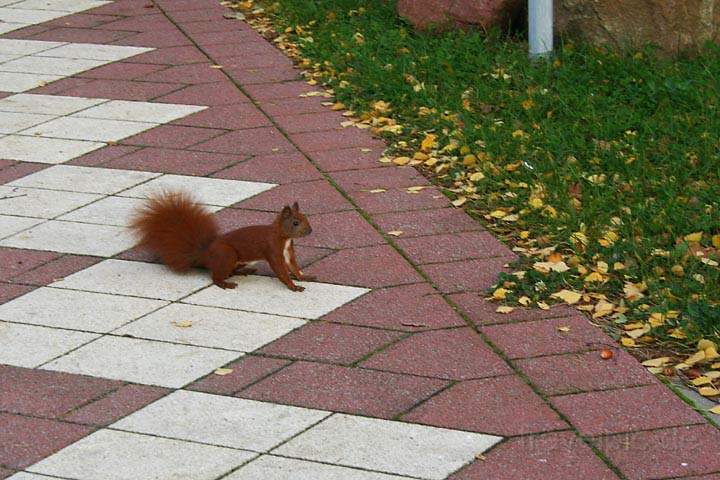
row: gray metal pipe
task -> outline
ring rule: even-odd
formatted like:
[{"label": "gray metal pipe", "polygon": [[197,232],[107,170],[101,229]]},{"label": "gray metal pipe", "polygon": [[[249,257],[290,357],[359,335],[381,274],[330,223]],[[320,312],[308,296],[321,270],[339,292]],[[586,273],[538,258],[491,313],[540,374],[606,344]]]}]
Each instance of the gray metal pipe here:
[{"label": "gray metal pipe", "polygon": [[530,58],[546,57],[552,53],[553,49],[553,0],[528,0],[528,22],[529,54]]}]

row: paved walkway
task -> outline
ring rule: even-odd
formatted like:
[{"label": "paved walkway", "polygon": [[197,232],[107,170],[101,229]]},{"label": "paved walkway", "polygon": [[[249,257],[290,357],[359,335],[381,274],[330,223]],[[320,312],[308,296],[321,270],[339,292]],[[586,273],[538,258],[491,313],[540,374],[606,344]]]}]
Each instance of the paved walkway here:
[{"label": "paved walkway", "polygon": [[[514,255],[444,197],[413,169],[378,163],[384,144],[360,129],[339,127],[344,118],[300,78],[291,62],[243,23],[223,19],[224,8],[212,0],[1,0],[0,9],[0,225],[0,477],[16,480],[67,479],[192,479],[365,480],[416,479],[491,480],[720,479],[720,433],[621,350],[606,362],[598,351],[615,343],[570,308],[500,314],[481,294]],[[224,291],[211,286],[206,273],[176,276],[133,247],[125,228],[128,213],[150,192],[168,187],[186,187],[219,216],[226,228],[270,220],[282,205],[298,200],[315,230],[296,247],[306,273],[318,276],[303,293],[291,293],[267,273],[242,279],[238,290]]]}]

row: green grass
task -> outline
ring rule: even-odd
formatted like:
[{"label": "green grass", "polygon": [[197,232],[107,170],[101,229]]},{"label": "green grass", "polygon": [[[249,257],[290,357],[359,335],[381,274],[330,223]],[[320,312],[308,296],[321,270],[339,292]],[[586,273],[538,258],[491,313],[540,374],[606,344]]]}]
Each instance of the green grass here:
[{"label": "green grass", "polygon": [[[436,181],[458,194],[458,189],[468,185],[468,173],[480,170],[485,176],[468,192],[467,210],[482,216],[498,209],[520,216],[516,222],[492,221],[489,227],[505,238],[529,249],[556,246],[573,268],[566,273],[540,274],[529,268],[537,258],[523,260],[517,267],[529,271],[524,280],[509,276],[510,302],[524,294],[537,302],[561,288],[601,293],[630,309],[615,321],[646,320],[650,312],[676,310],[682,313],[653,334],[662,339],[670,327],[681,326],[690,339],[717,337],[720,330],[720,269],[700,262],[691,252],[700,249],[717,261],[718,249],[712,246],[711,237],[720,233],[720,122],[719,107],[720,49],[710,46],[698,57],[673,60],[658,58],[651,48],[621,55],[586,45],[561,43],[552,62],[529,63],[525,41],[496,33],[460,32],[420,36],[396,16],[392,0],[281,0],[264,6],[278,27],[293,27],[288,39],[299,44],[302,55],[320,68],[322,81],[335,90],[338,100],[359,113],[372,111],[372,102],[382,100],[391,103],[391,117],[404,127],[402,133],[389,136],[398,153],[413,156],[428,130],[437,134],[440,148],[454,139],[460,148],[448,151]],[[604,283],[584,283],[574,264],[592,269],[601,260],[611,265]],[[635,303],[622,299],[625,282],[646,282],[645,297]],[[469,151],[481,159],[477,167],[464,167],[462,157]],[[606,247],[597,242],[611,229],[618,239]],[[682,237],[699,231],[703,234],[699,244],[689,245]],[[574,232],[583,232],[588,240],[585,246],[571,240]],[[682,277],[671,272],[675,265],[683,266]],[[529,242],[519,238],[522,230],[530,231]],[[616,261],[625,265],[625,270],[612,270]],[[542,201],[531,208],[530,197],[536,197]],[[651,253],[657,249],[668,252],[664,256]]]}]

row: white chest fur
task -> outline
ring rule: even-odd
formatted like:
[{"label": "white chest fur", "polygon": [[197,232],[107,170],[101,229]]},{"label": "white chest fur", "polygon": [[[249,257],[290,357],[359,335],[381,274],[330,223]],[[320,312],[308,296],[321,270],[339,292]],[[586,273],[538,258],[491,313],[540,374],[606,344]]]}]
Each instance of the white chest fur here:
[{"label": "white chest fur", "polygon": [[290,249],[292,244],[292,240],[286,240],[284,247],[283,254],[283,255],[286,265],[290,266],[290,258],[291,260]]}]

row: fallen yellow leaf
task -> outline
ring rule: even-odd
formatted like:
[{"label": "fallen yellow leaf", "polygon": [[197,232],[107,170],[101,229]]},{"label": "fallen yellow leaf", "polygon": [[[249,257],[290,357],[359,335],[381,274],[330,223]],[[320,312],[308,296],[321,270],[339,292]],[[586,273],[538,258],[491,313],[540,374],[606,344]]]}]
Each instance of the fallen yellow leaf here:
[{"label": "fallen yellow leaf", "polygon": [[642,362],[642,365],[648,367],[660,367],[665,365],[670,361],[670,357],[659,357],[652,359],[646,360]]},{"label": "fallen yellow leaf", "polygon": [[396,165],[403,166],[408,164],[411,160],[409,157],[403,156],[401,157],[397,157],[392,160],[392,162],[396,164]]},{"label": "fallen yellow leaf", "polygon": [[507,314],[511,313],[514,309],[513,307],[507,306],[501,306],[496,309],[496,313]]},{"label": "fallen yellow leaf", "polygon": [[601,273],[597,272],[592,272],[584,278],[584,282],[588,283],[595,282],[600,282],[604,281],[605,278]]},{"label": "fallen yellow leaf", "polygon": [[390,235],[398,237],[400,236],[404,233],[403,231],[396,230],[387,232],[389,236]]},{"label": "fallen yellow leaf", "polygon": [[702,238],[703,232],[694,232],[696,233],[689,234],[684,236],[684,239],[689,242],[700,242]]},{"label": "fallen yellow leaf", "polygon": [[570,327],[566,326],[562,326],[557,328],[557,330],[561,332],[566,333],[570,331]]},{"label": "fallen yellow leaf", "polygon": [[718,234],[712,236],[712,245],[716,248],[720,249],[720,234]]},{"label": "fallen yellow leaf", "polygon": [[471,174],[469,178],[471,181],[476,182],[477,182],[484,179],[485,177],[485,175],[481,172],[476,172],[472,174]]},{"label": "fallen yellow leaf", "polygon": [[684,361],[684,363],[685,363],[692,366],[693,365],[704,360],[705,360],[705,352],[703,351],[699,351],[694,354]]},{"label": "fallen yellow leaf", "polygon": [[499,300],[501,300],[506,298],[507,290],[504,288],[497,288],[493,293],[493,298]]},{"label": "fallen yellow leaf", "polygon": [[175,321],[171,322],[173,325],[179,328],[188,328],[192,326],[193,325],[192,321],[188,320],[185,320],[181,321]]},{"label": "fallen yellow leaf", "polygon": [[697,392],[701,394],[699,395],[708,396],[715,396],[720,395],[720,390],[717,389],[713,387],[701,387]]},{"label": "fallen yellow leaf", "polygon": [[550,308],[550,307],[547,303],[540,301],[538,301],[537,304],[538,307],[543,310],[549,310]]},{"label": "fallen yellow leaf", "polygon": [[636,345],[634,340],[630,338],[624,337],[622,338],[621,339],[621,344],[626,347],[635,347]]},{"label": "fallen yellow leaf", "polygon": [[221,376],[224,376],[230,374],[233,370],[234,369],[226,368],[217,368],[214,372],[214,374]]},{"label": "fallen yellow leaf", "polygon": [[374,189],[369,191],[369,193],[381,193],[386,192],[386,189],[378,188],[379,189]]},{"label": "fallen yellow leaf", "polygon": [[626,334],[630,337],[634,339],[637,339],[641,337],[647,333],[650,332],[651,328],[649,324],[645,324],[642,328],[632,330],[627,332]]},{"label": "fallen yellow leaf", "polygon": [[432,150],[436,145],[437,136],[434,134],[427,134],[421,143],[421,150],[426,153]]},{"label": "fallen yellow leaf", "polygon": [[564,301],[568,304],[574,304],[578,302],[582,298],[582,294],[574,291],[564,289],[560,291],[552,294],[551,297],[558,298]]},{"label": "fallen yellow leaf", "polygon": [[696,378],[691,381],[692,385],[697,386],[707,385],[712,383],[711,379],[708,377],[704,375],[703,375]]},{"label": "fallen yellow leaf", "polygon": [[711,413],[720,415],[720,405],[713,407],[708,410],[711,412]]},{"label": "fallen yellow leaf", "polygon": [[524,306],[527,306],[531,303],[531,299],[530,298],[526,296],[523,296],[518,299],[518,303],[519,303]]},{"label": "fallen yellow leaf", "polygon": [[465,196],[462,196],[451,202],[453,206],[458,207],[459,207],[466,203],[467,199]]}]

